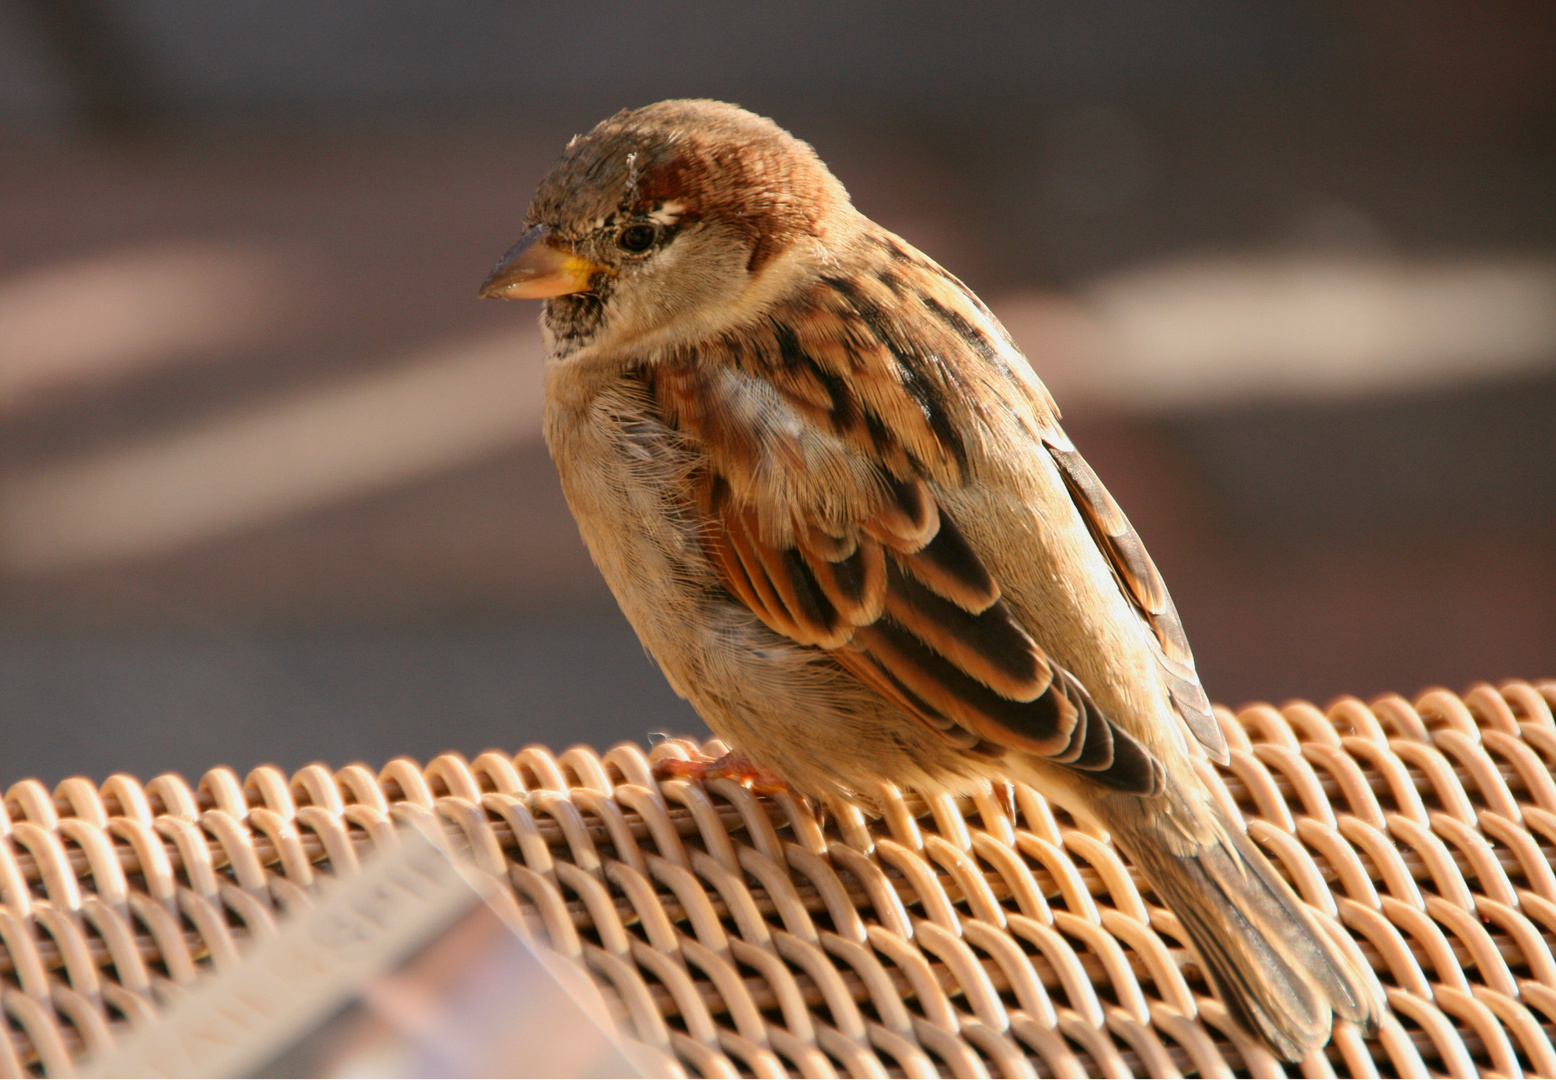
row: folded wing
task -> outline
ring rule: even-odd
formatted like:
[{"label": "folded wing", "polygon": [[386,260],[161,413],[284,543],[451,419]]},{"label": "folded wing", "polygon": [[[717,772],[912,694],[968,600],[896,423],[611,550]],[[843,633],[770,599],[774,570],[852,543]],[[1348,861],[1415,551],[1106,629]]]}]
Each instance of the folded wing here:
[{"label": "folded wing", "polygon": [[[943,272],[901,248],[877,279],[822,282],[807,300],[719,343],[716,355],[690,354],[642,369],[663,418],[699,450],[700,473],[692,479],[708,551],[729,594],[779,635],[826,652],[835,662],[953,745],[1036,754],[1122,792],[1152,793],[1163,783],[1159,765],[1137,740],[1104,716],[1079,680],[1052,661],[1002,598],[1000,587],[934,491],[966,482],[970,402],[1002,402],[1035,451],[1041,447],[1037,407],[1023,420],[1015,391],[1027,391],[974,321],[976,301]],[[891,314],[915,296],[930,318],[906,328]]]},{"label": "folded wing", "polygon": [[728,589],[771,629],[797,642],[827,650],[837,663],[953,744],[970,749],[984,743],[1040,756],[1083,772],[1108,787],[1143,794],[1154,792],[1161,779],[1154,761],[1140,744],[1106,719],[1075,677],[1052,663],[1015,618],[983,564],[921,481],[894,484],[892,501],[845,536],[812,527],[788,546],[764,537],[756,513],[740,506],[723,484],[709,504],[709,544]]},{"label": "folded wing", "polygon": [[1164,683],[1181,718],[1213,759],[1224,765],[1229,759],[1224,737],[1211,709],[1211,704],[1198,679],[1193,657],[1180,619],[1166,586],[1137,533],[1093,470],[1060,432],[1054,431],[1044,441],[1096,543],[1106,557],[1123,592],[1155,635]]}]

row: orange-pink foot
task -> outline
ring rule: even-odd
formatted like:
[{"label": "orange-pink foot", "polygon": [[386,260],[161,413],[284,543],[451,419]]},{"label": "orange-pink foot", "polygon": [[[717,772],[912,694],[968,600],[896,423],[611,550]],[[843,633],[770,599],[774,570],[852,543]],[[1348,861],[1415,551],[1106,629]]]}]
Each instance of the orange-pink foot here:
[{"label": "orange-pink foot", "polygon": [[750,788],[754,793],[769,795],[788,791],[788,784],[783,780],[759,768],[738,752],[731,752],[711,761],[693,761],[675,758],[662,759],[655,764],[655,771],[662,775],[698,780],[731,779]]}]

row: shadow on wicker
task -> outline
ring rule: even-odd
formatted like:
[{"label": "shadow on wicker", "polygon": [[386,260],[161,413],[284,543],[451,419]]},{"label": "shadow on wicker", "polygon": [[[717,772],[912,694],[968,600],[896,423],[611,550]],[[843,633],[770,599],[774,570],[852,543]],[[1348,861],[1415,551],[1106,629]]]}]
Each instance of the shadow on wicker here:
[{"label": "shadow on wicker", "polygon": [[[626,743],[600,755],[586,748],[391,762],[376,774],[364,767],[208,772],[194,789],[178,776],[13,784],[0,808],[0,1075],[60,1075],[212,967],[224,967],[326,876],[346,874],[405,817],[435,815],[452,842],[514,891],[537,939],[582,966],[604,990],[622,1032],[666,1073],[708,1076],[1068,1076],[1285,1075],[1280,1064],[1233,1029],[1183,945],[1183,930],[1113,849],[1026,788],[1015,791],[1013,821],[1003,798],[921,800],[886,790],[880,821],[835,807],[822,822],[792,797],[760,798],[732,782],[655,781],[658,756],[718,754],[723,747],[671,741],[648,752]],[[1217,711],[1233,751],[1220,788],[1302,896],[1344,927],[1383,980],[1391,1009],[1376,1039],[1340,1023],[1329,1048],[1291,1070],[1304,1076],[1556,1075],[1556,879],[1550,864],[1556,849],[1556,682],[1496,686],[1332,703],[1326,713],[1305,702]]]}]

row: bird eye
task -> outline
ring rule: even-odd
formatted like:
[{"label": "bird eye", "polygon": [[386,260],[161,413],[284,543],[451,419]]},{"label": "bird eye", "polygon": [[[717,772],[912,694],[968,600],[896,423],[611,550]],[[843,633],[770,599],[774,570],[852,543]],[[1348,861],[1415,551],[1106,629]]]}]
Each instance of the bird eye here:
[{"label": "bird eye", "polygon": [[620,247],[629,252],[640,253],[649,249],[657,239],[658,231],[656,227],[652,225],[639,223],[628,226],[618,234],[617,242]]}]

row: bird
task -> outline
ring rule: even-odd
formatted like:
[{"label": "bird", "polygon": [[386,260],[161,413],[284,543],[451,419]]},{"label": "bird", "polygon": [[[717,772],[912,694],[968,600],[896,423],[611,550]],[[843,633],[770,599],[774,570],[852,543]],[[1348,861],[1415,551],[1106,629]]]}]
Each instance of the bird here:
[{"label": "bird", "polygon": [[1327,1042],[1335,1017],[1373,1031],[1382,1007],[1377,979],[1309,910],[1215,797],[1198,764],[1229,757],[1172,598],[1128,518],[1063,430],[1058,406],[1001,323],[961,280],[861,212],[815,150],[768,119],[716,100],[672,100],[619,112],[571,141],[530,202],[521,236],[478,290],[482,298],[539,299],[546,352],[544,435],[585,544],[631,625],[669,682],[731,750],[715,763],[680,763],[681,773],[765,782],[870,809],[883,781],[931,795],[1027,783],[1089,827],[1105,831],[1181,923],[1209,981],[1234,1020],[1281,1058],[1296,1062]]}]

